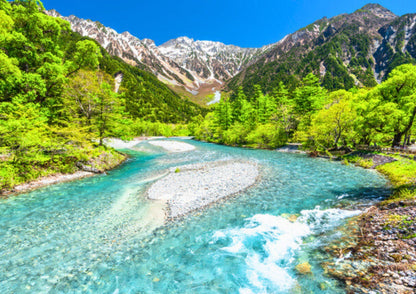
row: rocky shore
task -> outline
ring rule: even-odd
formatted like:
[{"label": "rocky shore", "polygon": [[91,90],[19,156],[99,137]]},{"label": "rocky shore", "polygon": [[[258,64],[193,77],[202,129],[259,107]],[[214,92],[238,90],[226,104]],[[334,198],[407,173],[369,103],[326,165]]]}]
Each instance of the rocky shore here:
[{"label": "rocky shore", "polygon": [[253,185],[256,181],[259,175],[258,167],[256,163],[249,162],[227,161],[218,161],[218,162],[195,164],[170,169],[169,174],[151,185],[146,193],[149,199],[166,201],[168,207],[166,213],[168,219],[173,219],[184,215],[190,212],[207,206],[219,200],[242,191]]},{"label": "rocky shore", "polygon": [[[371,207],[367,212],[350,222],[344,232],[347,236],[325,248],[329,253],[338,258],[333,262],[324,263],[325,272],[345,282],[347,293],[415,293],[416,285],[416,238],[406,233],[415,232],[414,221],[416,216],[414,207],[399,207],[392,210],[375,207]],[[402,220],[410,225],[405,228],[401,226],[397,226]]]},{"label": "rocky shore", "polygon": [[8,191],[3,191],[2,195],[8,195],[16,193],[21,193],[33,190],[39,188],[59,183],[71,181],[76,180],[95,175],[96,174],[92,172],[82,171],[78,171],[71,174],[63,174],[59,173],[48,176],[42,177],[36,180],[15,186],[12,190]]},{"label": "rocky shore", "polygon": [[[389,199],[369,208],[366,212],[350,221],[343,229],[344,237],[324,249],[335,257],[335,262],[324,263],[324,268],[327,273],[345,282],[347,293],[416,293],[416,200],[413,194],[414,181],[412,180],[406,183],[405,192],[409,194],[404,199],[394,198],[402,194],[394,195]],[[373,154],[364,154],[354,153],[363,160],[371,163],[365,167],[374,168],[397,160],[388,156]],[[404,187],[396,187],[396,194]],[[360,160],[356,163],[360,165]]]}]

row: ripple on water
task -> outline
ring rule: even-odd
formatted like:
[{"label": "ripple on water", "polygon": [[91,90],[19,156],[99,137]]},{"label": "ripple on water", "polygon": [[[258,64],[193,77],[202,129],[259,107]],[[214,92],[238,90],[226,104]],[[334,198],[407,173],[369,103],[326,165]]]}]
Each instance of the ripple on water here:
[{"label": "ripple on water", "polygon": [[[336,281],[324,276],[319,264],[328,258],[320,248],[337,232],[336,228],[344,219],[357,213],[333,208],[341,203],[343,207],[359,202],[373,201],[385,192],[386,181],[378,175],[364,170],[327,161],[310,159],[303,155],[287,154],[270,151],[233,148],[191,141],[186,141],[196,146],[196,151],[178,154],[162,152],[146,145],[140,152],[130,151],[133,157],[124,165],[105,176],[100,176],[41,189],[18,197],[0,200],[0,293],[88,292],[111,293],[139,292],[146,293],[259,293],[263,292],[283,293],[296,289],[319,292],[321,283],[327,284],[327,293],[344,293]],[[239,195],[200,213],[195,213],[184,219],[158,228],[160,219],[156,212],[161,210],[144,197],[144,191],[155,178],[172,166],[226,159],[255,160],[261,167],[261,183]],[[313,275],[299,276],[294,269],[297,264],[307,260],[312,266]],[[297,219],[288,220],[284,214],[296,214]]]}]

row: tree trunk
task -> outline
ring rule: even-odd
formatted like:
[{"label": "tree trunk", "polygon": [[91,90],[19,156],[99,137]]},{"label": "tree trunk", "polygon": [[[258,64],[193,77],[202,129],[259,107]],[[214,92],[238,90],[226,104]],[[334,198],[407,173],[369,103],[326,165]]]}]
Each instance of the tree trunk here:
[{"label": "tree trunk", "polygon": [[398,132],[396,133],[395,133],[392,144],[392,148],[399,146],[400,146],[401,140],[403,134],[402,132]]},{"label": "tree trunk", "polygon": [[392,147],[399,146],[400,146],[402,136],[408,132],[409,132],[413,124],[416,113],[416,107],[415,107],[412,112],[412,115],[407,126],[406,126],[405,130],[401,132],[399,131],[398,131],[395,133],[392,145]]}]

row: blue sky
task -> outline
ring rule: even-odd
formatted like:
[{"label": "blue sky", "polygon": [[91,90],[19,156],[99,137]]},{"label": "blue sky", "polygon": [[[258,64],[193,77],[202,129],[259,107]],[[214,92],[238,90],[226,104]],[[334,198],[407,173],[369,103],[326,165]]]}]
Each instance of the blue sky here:
[{"label": "blue sky", "polygon": [[[315,0],[311,1],[303,0],[260,0],[256,1],[240,0],[127,0],[122,1],[98,0],[73,0],[69,1],[57,0],[42,0],[46,9],[55,9],[63,15],[67,16],[73,14],[82,18],[97,20],[119,32],[128,31],[140,39],[147,38],[154,40],[159,45],[171,39],[181,36],[186,36],[199,40],[207,40],[218,41],[243,47],[258,47],[279,41],[283,37],[325,16],[330,17],[343,13],[350,13],[370,2],[357,0],[341,1]],[[416,13],[416,0],[387,0],[377,2],[398,15],[409,13]]]}]

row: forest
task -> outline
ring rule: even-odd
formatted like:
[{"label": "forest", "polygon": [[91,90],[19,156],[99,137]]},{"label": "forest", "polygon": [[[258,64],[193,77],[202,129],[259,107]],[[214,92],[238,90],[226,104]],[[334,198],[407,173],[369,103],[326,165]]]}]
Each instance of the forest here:
[{"label": "forest", "polygon": [[[221,102],[209,109],[204,109],[180,97],[151,74],[139,68],[124,63],[121,59],[111,56],[93,40],[72,32],[67,21],[46,15],[41,1],[19,0],[11,2],[0,0],[0,189],[7,189],[24,182],[57,172],[66,173],[73,172],[97,159],[110,157],[114,161],[121,161],[121,155],[102,144],[105,137],[117,137],[125,139],[145,135],[181,136],[190,135],[199,140],[235,146],[244,146],[258,148],[275,148],[290,142],[298,142],[311,151],[324,152],[353,149],[360,145],[395,146],[410,144],[414,133],[414,118],[416,114],[416,66],[409,64],[397,66],[381,84],[368,83],[368,87],[358,87],[351,82],[343,89],[335,90],[329,76],[319,78],[310,72],[301,80],[297,75],[290,78],[297,83],[287,83],[278,80],[267,86],[253,85],[223,94]],[[122,76],[121,85],[116,85],[115,76]],[[355,67],[360,67],[361,62],[355,62]]]},{"label": "forest", "polygon": [[[71,31],[69,22],[46,15],[41,1],[19,0],[11,2],[0,0],[0,189],[7,189],[24,182],[43,176],[59,172],[68,173],[78,170],[79,166],[88,165],[90,161],[99,158],[110,158],[116,162],[122,160],[120,154],[103,146],[103,138],[111,136],[127,138],[148,133],[151,134],[181,132],[181,124],[190,121],[205,111],[198,106],[181,98],[162,83],[153,75],[111,56],[93,40],[83,37]],[[121,84],[117,92],[114,77],[118,74],[122,75]],[[101,165],[110,166],[108,162],[102,162]],[[168,125],[175,122],[176,126]]]},{"label": "forest", "polygon": [[330,92],[322,86],[318,77],[309,73],[294,90],[290,91],[282,81],[269,93],[265,94],[259,85],[255,85],[248,95],[241,87],[216,106],[213,112],[208,114],[203,122],[194,130],[196,138],[207,141],[238,146],[247,146],[259,148],[275,148],[290,142],[301,142],[305,148],[313,151],[324,152],[344,149],[349,150],[353,149],[360,145],[398,146],[410,144],[414,128],[414,120],[416,113],[416,66],[411,64],[404,64],[395,68],[384,82],[372,88],[352,88],[348,91],[343,89]]}]

